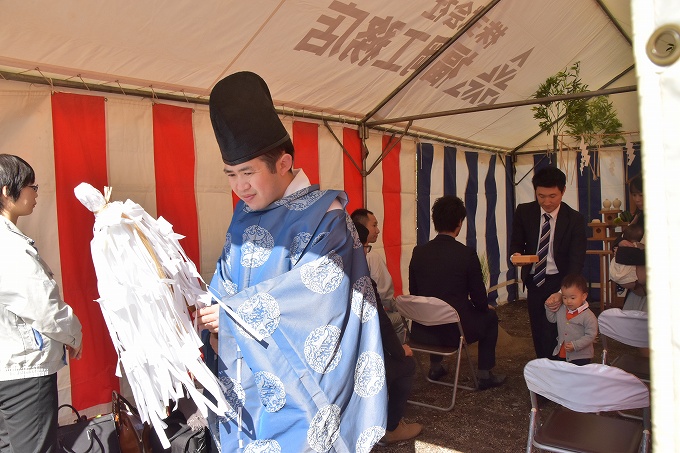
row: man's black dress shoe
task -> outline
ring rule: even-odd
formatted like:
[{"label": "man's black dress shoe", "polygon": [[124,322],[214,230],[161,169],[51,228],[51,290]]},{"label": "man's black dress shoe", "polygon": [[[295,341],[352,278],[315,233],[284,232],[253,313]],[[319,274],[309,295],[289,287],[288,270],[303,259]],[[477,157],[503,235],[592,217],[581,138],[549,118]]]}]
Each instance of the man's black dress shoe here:
[{"label": "man's black dress shoe", "polygon": [[501,374],[497,375],[490,373],[490,377],[486,379],[478,379],[478,390],[485,390],[491,388],[497,387],[502,385],[506,379],[506,376]]},{"label": "man's black dress shoe", "polygon": [[434,369],[431,368],[428,374],[429,379],[434,381],[438,381],[447,374],[448,374],[448,371],[442,366],[439,367]]}]

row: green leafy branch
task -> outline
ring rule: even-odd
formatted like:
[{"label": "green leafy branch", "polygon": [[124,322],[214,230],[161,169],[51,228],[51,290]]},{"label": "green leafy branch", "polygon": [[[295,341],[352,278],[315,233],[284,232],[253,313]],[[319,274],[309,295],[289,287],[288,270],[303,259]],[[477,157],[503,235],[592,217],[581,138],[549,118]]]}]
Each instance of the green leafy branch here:
[{"label": "green leafy branch", "polygon": [[[534,118],[539,120],[539,127],[549,135],[559,135],[570,117],[584,111],[586,102],[586,99],[577,99],[573,100],[569,100],[546,102],[533,107],[532,108]],[[577,62],[568,69],[561,71],[554,75],[549,77],[540,85],[534,95],[536,99],[568,94],[587,92],[588,86],[582,82],[579,76],[580,70],[580,62]]]},{"label": "green leafy branch", "polygon": [[[533,107],[534,118],[539,120],[539,125],[547,134],[557,136],[564,132],[578,140],[582,136],[589,146],[596,145],[610,144],[622,139],[621,132],[622,125],[618,118],[613,105],[606,96],[599,96],[589,99],[580,99],[546,102]],[[536,99],[546,97],[587,92],[589,86],[581,81],[580,74],[580,61],[570,67],[548,78],[540,85],[534,95]]]},{"label": "green leafy branch", "polygon": [[596,145],[607,145],[623,139],[621,132],[622,124],[618,119],[616,112],[610,100],[605,96],[599,96],[587,101],[585,109],[577,114],[567,118],[566,125],[568,134],[575,138],[583,136],[585,141],[589,146]]},{"label": "green leafy branch", "polygon": [[479,259],[482,273],[482,276],[485,287],[489,288],[488,287],[490,273],[490,269],[487,254],[485,253],[481,255],[479,255]]}]

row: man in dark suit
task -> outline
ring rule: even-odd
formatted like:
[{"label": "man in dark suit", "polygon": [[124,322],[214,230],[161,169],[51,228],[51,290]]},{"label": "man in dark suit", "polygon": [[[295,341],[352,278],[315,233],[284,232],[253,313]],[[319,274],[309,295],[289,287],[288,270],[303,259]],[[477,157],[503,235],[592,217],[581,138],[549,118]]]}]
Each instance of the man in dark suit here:
[{"label": "man in dark suit", "polygon": [[[377,301],[377,310],[380,326],[384,357],[385,375],[388,391],[386,434],[377,443],[382,446],[410,439],[418,435],[422,430],[422,425],[418,423],[406,423],[403,418],[406,404],[411,393],[416,367],[413,352],[407,344],[402,344],[402,340],[398,337],[393,327],[392,321],[383,307],[378,290],[377,284],[371,277],[371,281]],[[354,221],[358,236],[364,247],[364,252],[368,255],[370,230],[359,221]]]},{"label": "man in dark suit", "polygon": [[587,247],[586,226],[583,216],[561,200],[566,189],[566,175],[556,167],[546,167],[535,174],[532,180],[535,191],[536,201],[518,205],[514,216],[510,250],[512,263],[518,255],[539,255],[539,263],[522,266],[521,271],[522,280],[527,289],[527,301],[532,335],[537,358],[550,358],[557,343],[557,325],[547,321],[544,304],[557,311],[562,302],[559,293],[562,278],[569,273],[582,274]]},{"label": "man in dark suit", "polygon": [[[478,342],[478,369],[477,373],[480,390],[501,385],[506,377],[502,375],[495,375],[490,371],[495,365],[495,351],[498,335],[498,318],[495,311],[487,303],[487,295],[479,259],[475,250],[459,242],[455,238],[459,234],[466,212],[462,199],[452,196],[445,196],[436,200],[432,208],[432,219],[438,235],[426,244],[414,247],[409,269],[409,286],[410,294],[419,296],[436,297],[446,302],[456,309],[460,318],[466,341],[470,343]],[[446,324],[433,326],[425,326],[413,321],[412,328],[412,338],[416,341],[434,345],[447,346],[457,346],[459,337],[458,329],[455,324]],[[431,355],[429,378],[437,381],[447,372],[441,365],[442,356]]]}]

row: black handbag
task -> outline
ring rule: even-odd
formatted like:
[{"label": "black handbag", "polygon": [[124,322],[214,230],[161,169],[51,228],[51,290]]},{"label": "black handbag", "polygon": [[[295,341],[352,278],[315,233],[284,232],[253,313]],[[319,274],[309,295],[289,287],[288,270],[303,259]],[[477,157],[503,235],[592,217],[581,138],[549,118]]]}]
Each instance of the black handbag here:
[{"label": "black handbag", "polygon": [[174,453],[210,453],[210,445],[209,434],[207,428],[203,427],[195,431],[191,427],[184,425],[173,435],[168,438],[171,444],[170,449],[163,449],[160,447],[157,451],[154,447],[154,451]]},{"label": "black handbag", "polygon": [[627,265],[646,265],[645,250],[634,247],[623,247],[619,246],[616,251],[615,257],[615,261],[620,264]]},{"label": "black handbag", "polygon": [[164,449],[159,438],[154,430],[151,434],[151,443],[154,453],[209,453],[211,449],[210,438],[210,434],[207,427],[204,426],[194,430],[189,426],[183,413],[176,409],[170,413],[167,418],[163,420],[167,426],[165,429],[165,434],[170,442],[170,448]]},{"label": "black handbag", "polygon": [[[156,432],[152,430],[151,437],[151,443],[154,453],[211,453],[211,447],[210,434],[206,426],[192,428],[187,421],[185,414],[180,409],[176,409],[171,412],[169,416],[163,420],[167,427],[164,431],[171,445],[167,450],[163,448]],[[190,400],[182,400],[187,407],[194,403]]]},{"label": "black handbag", "polygon": [[76,421],[72,424],[59,426],[57,430],[58,443],[60,452],[69,453],[120,453],[118,438],[114,421],[112,414],[106,414],[89,419],[80,416],[77,410],[71,405],[65,404],[58,407],[60,409],[66,407],[70,408],[76,415]]}]

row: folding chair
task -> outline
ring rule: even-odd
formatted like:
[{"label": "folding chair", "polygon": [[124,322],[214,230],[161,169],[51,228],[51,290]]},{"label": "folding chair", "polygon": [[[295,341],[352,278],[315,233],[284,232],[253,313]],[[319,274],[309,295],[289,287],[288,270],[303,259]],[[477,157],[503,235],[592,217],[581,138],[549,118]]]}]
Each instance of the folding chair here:
[{"label": "folding chair", "polygon": [[[531,453],[533,447],[552,452],[629,453],[648,452],[650,443],[650,404],[648,387],[636,377],[618,368],[600,364],[579,366],[566,362],[544,359],[531,360],[524,368],[524,377],[530,393],[532,407],[526,452]],[[627,420],[607,415],[596,415],[602,411],[616,411],[643,408],[643,422]],[[542,421],[542,414],[538,402],[537,393],[559,405]]]},{"label": "folding chair", "polygon": [[598,318],[599,331],[601,336],[603,349],[602,356],[602,363],[611,365],[622,369],[636,376],[645,382],[650,383],[650,367],[648,358],[628,354],[624,354],[610,361],[608,355],[608,340],[612,339],[630,346],[645,348],[649,347],[648,326],[647,312],[632,310],[622,310],[618,308],[612,308],[603,311]]},{"label": "folding chair", "polygon": [[[407,343],[414,352],[440,355],[446,358],[457,354],[453,383],[431,380],[421,368],[417,359],[416,362],[428,381],[435,384],[453,387],[452,399],[449,406],[437,406],[418,401],[408,400],[411,404],[443,411],[451,411],[455,404],[457,389],[476,390],[478,383],[470,359],[460,319],[456,310],[441,299],[430,297],[406,295],[396,297],[396,308],[403,318],[428,326],[454,323],[457,324],[460,336],[457,347],[435,346],[416,342],[410,338]],[[458,385],[462,351],[464,350],[474,385],[474,387]],[[409,324],[405,322],[406,331],[410,334]]]}]

